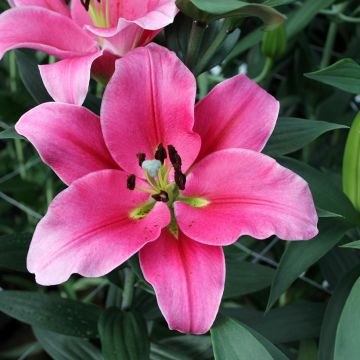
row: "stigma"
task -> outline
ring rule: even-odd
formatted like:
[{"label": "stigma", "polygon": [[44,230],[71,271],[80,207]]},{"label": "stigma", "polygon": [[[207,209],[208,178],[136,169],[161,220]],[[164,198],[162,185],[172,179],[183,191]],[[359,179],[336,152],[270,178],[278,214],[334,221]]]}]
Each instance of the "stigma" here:
[{"label": "stigma", "polygon": [[162,165],[162,164],[159,160],[155,159],[153,160],[145,160],[143,161],[141,166],[143,170],[147,172],[151,177],[155,177],[158,175],[158,171],[159,171]]}]

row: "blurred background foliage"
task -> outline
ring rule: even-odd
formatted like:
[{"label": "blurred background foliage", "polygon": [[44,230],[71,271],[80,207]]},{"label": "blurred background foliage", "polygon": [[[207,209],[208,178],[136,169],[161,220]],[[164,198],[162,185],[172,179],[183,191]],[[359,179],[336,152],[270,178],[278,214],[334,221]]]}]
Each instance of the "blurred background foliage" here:
[{"label": "blurred background foliage", "polygon": [[[105,359],[164,360],[247,359],[350,360],[360,358],[360,316],[359,201],[360,151],[359,120],[355,121],[360,105],[360,7],[359,1],[311,0],[223,1],[201,0],[177,0],[180,12],[174,23],[159,35],[155,41],[175,51],[198,77],[198,99],[204,97],[214,85],[241,72],[253,78],[281,102],[281,112],[277,127],[264,151],[305,178],[309,182],[320,218],[318,237],[308,242],[287,243],[274,237],[262,242],[245,236],[225,249],[227,261],[226,287],[219,315],[210,333],[202,336],[184,335],[169,331],[157,305],[153,290],[142,277],[136,256],[104,278],[90,279],[74,276],[66,283],[55,287],[41,288],[26,271],[25,259],[32,232],[52,199],[64,186],[46,165],[42,163],[32,146],[14,132],[13,126],[22,114],[39,103],[51,100],[41,82],[36,65],[53,61],[47,55],[29,50],[13,50],[0,62],[0,315],[0,359]],[[103,87],[93,82],[85,106],[99,113]],[[136,284],[130,303],[126,287],[130,280]],[[1,12],[8,8],[6,1],[0,0]],[[260,3],[271,6],[263,15]],[[270,32],[264,33],[262,19]]]}]

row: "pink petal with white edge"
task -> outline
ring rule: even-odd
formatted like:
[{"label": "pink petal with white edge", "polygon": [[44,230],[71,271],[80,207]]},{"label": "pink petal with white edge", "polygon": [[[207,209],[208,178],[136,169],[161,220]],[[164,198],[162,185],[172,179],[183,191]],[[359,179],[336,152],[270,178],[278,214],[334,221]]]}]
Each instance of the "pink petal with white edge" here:
[{"label": "pink petal with white edge", "polygon": [[[90,26],[86,28],[94,34],[103,37],[111,37],[117,34],[125,25],[134,24],[145,30],[159,30],[172,23],[178,11],[174,0],[134,0],[130,1],[116,0],[110,0],[109,3],[110,27],[99,27],[90,25]],[[75,17],[80,16],[83,18],[84,14],[82,9],[81,11],[78,6],[73,8],[73,13]],[[104,0],[103,5],[103,12],[106,13],[106,3]]]},{"label": "pink petal with white edge", "polygon": [[195,80],[192,74],[173,53],[162,47],[155,44],[151,44],[144,48],[139,48],[117,61],[115,72],[106,89],[103,99],[101,111],[101,123],[106,143],[112,155],[122,168],[139,176],[143,175],[136,158],[136,154],[140,152],[145,153],[148,159],[152,159],[157,146],[162,142],[165,147],[170,144],[174,146],[182,158],[184,171],[192,164],[198,153],[200,146],[200,137],[192,131],[194,119],[193,115],[196,87]]},{"label": "pink petal with white edge", "polygon": [[111,271],[129,258],[147,243],[158,238],[163,227],[167,226],[170,220],[169,208],[163,203],[157,203],[149,214],[141,220],[134,220],[129,217],[129,212],[147,200],[149,195],[138,191],[131,191],[126,188],[127,175],[121,171],[115,170],[105,170],[92,173],[76,181],[54,199],[49,208],[47,213],[37,226],[30,247],[27,260],[28,270],[36,275],[36,281],[42,285],[54,285],[66,281],[72,273],[77,273],[87,277],[100,277]]},{"label": "pink petal with white edge", "polygon": [[43,161],[50,166],[65,183],[68,184],[81,177],[95,171],[114,168],[119,168],[112,158],[107,149],[104,142],[101,130],[99,117],[85,108],[66,104],[50,103],[46,103],[36,107],[23,115],[15,127],[17,132],[27,138],[35,147],[39,153]]},{"label": "pink petal with white edge", "polygon": [[170,328],[185,333],[203,334],[209,330],[217,314],[224,288],[225,276],[225,264],[223,252],[221,247],[204,245],[194,241],[183,234],[179,233],[179,239],[174,238],[166,229],[162,233],[158,240],[145,246],[140,252],[140,264],[146,280],[154,287],[159,306]]},{"label": "pink petal with white edge", "polygon": [[61,14],[69,17],[70,15],[70,11],[65,1],[63,0],[13,0],[13,5],[11,6],[18,6],[16,7],[25,6],[37,6],[41,7],[57,12]]},{"label": "pink petal with white edge", "polygon": [[34,6],[30,7],[16,7],[3,12],[0,16],[0,60],[6,51],[17,48],[30,48],[42,51],[54,56],[61,58],[67,58],[92,53],[97,50],[97,42],[69,18],[53,11],[39,7]]},{"label": "pink petal with white edge", "polygon": [[[173,22],[175,16],[178,11],[174,0],[134,0],[130,1],[114,0],[109,0],[110,27],[100,27],[94,25],[88,13],[81,4],[80,1],[72,1],[71,8],[72,17],[80,26],[85,27],[93,36],[103,38],[102,48],[119,56],[123,56],[136,47],[145,45],[151,41],[158,33],[164,27]],[[104,15],[106,12],[106,1],[102,3]],[[98,7],[102,6],[97,4]]]},{"label": "pink petal with white edge", "polygon": [[253,81],[244,75],[238,75],[219,84],[201,101],[196,105],[195,112],[195,123],[194,130],[199,133],[202,139],[202,145],[199,157],[200,159],[213,152],[224,149],[231,148],[241,148],[259,151],[263,149],[274,128],[278,116],[279,108],[279,102]]},{"label": "pink petal with white edge", "polygon": [[264,239],[274,234],[285,240],[305,240],[313,238],[318,232],[317,227],[318,220],[311,193],[307,184],[301,177],[281,166],[273,159],[265,155],[250,150],[238,149],[229,149],[220,151],[209,155],[194,166],[193,170],[188,177],[184,196],[195,196],[207,199],[210,203],[203,207],[192,207],[179,201],[174,204],[176,218],[179,226],[186,235],[199,242],[212,245],[230,245],[243,235],[248,235],[260,239]]},{"label": "pink petal with white edge", "polygon": [[110,37],[104,37],[103,40],[102,48],[122,57],[135,48],[147,44],[157,35],[160,30],[151,31],[142,29],[141,27],[134,23],[129,23],[123,20],[123,26],[114,36]]},{"label": "pink petal with white edge", "polygon": [[38,66],[45,86],[49,93],[55,101],[78,105],[82,105],[88,92],[92,65],[94,61],[102,55],[102,51],[99,51],[92,54],[80,57],[76,57],[62,60],[53,64],[43,65]]}]

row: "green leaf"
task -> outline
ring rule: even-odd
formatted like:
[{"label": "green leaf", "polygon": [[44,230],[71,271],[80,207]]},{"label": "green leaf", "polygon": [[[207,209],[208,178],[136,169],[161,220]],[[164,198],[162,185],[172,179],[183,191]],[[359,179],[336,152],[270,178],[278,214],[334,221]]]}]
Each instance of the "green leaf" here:
[{"label": "green leaf", "polygon": [[329,178],[329,176],[317,170],[306,164],[294,159],[283,157],[278,159],[279,163],[298,174],[308,182],[317,207],[322,209],[342,216],[354,224],[358,224],[360,215],[359,215],[341,189],[333,184]]},{"label": "green leaf", "polygon": [[45,102],[52,101],[52,99],[48,93],[42,81],[39,69],[37,60],[34,53],[24,50],[15,50],[16,58],[19,70],[20,76],[25,86],[28,91],[32,96],[36,102],[40,104]]},{"label": "green leaf", "polygon": [[360,66],[354,60],[350,59],[343,59],[323,69],[313,72],[304,74],[306,77],[337,88],[344,91],[355,94],[360,94]]},{"label": "green leaf", "polygon": [[330,218],[322,218],[319,223],[319,233],[314,239],[307,241],[296,241],[289,243],[281,258],[278,269],[277,268],[272,284],[267,309],[268,310],[272,307],[277,300],[299,276],[335,246],[349,228],[349,224],[340,219]]},{"label": "green leaf", "polygon": [[207,23],[219,19],[231,17],[257,17],[262,20],[266,29],[270,30],[275,28],[285,20],[285,16],[276,10],[268,6],[261,4],[250,4],[244,1],[232,0],[224,0],[220,1],[214,0],[177,0],[176,3],[179,9],[187,15],[196,20]]},{"label": "green leaf", "polygon": [[25,138],[18,134],[14,128],[10,128],[0,132],[0,140],[9,139],[23,139]]},{"label": "green leaf", "polygon": [[[343,190],[357,210],[360,211],[360,113],[358,113],[350,129],[346,143],[344,155],[343,160]],[[360,65],[359,67],[359,77],[360,75]]]},{"label": "green leaf", "polygon": [[343,125],[313,120],[309,120],[297,118],[285,117],[280,117],[277,122],[274,131],[269,140],[264,150],[265,153],[275,156],[284,155],[299,150],[326,132],[347,127]]},{"label": "green leaf", "polygon": [[319,360],[325,360],[334,359],[334,354],[335,340],[338,324],[342,310],[355,281],[359,278],[360,272],[360,267],[356,267],[347,273],[338,284],[327,306],[325,313],[320,335],[319,348]]},{"label": "green leaf", "polygon": [[317,360],[318,358],[318,351],[316,342],[313,340],[305,340],[300,343],[300,344],[298,356],[298,360]]},{"label": "green leaf", "polygon": [[331,217],[343,218],[343,216],[326,210],[320,208],[316,208],[316,210],[319,218],[320,217],[324,217],[333,218]]},{"label": "green leaf", "polygon": [[99,320],[99,330],[102,346],[102,350],[105,360],[145,360],[149,358],[150,345],[145,321],[139,314],[132,312],[125,312],[115,308],[109,308],[102,313]]},{"label": "green leaf", "polygon": [[[295,11],[291,12],[286,21],[286,32],[289,39],[293,37],[303,30],[313,19],[317,14],[321,10],[327,7],[332,4],[336,0],[305,0]],[[262,41],[263,34],[261,30],[256,30],[251,32],[247,35],[241,39],[228,56],[226,60],[227,62],[235,58],[244,52],[255,46]],[[263,4],[267,4],[266,2]]]},{"label": "green leaf", "polygon": [[[216,66],[222,63],[222,62],[234,47],[236,44],[240,36],[240,29],[234,29],[231,33],[227,34],[225,39],[208,62],[207,61],[203,68],[200,61],[203,60],[202,56],[200,60],[199,60],[195,69],[196,73],[199,74]],[[203,50],[202,55],[207,54]]]},{"label": "green leaf", "polygon": [[287,34],[289,38],[293,37],[308,26],[308,25],[318,13],[320,10],[324,9],[332,4],[336,0],[305,0],[298,9],[291,14],[288,18],[286,25]]},{"label": "green leaf", "polygon": [[257,264],[253,264],[245,261],[241,261],[234,259],[228,259],[226,262],[226,278],[224,294],[224,298],[231,298],[255,292],[266,288],[270,285],[275,272],[275,270],[267,266]]},{"label": "green leaf", "polygon": [[57,296],[25,291],[6,291],[4,290],[0,292],[0,311],[22,322],[41,328],[67,335],[81,337],[93,337],[97,336],[97,321],[101,311],[95,305],[87,304],[72,300],[61,298]]},{"label": "green leaf", "polygon": [[286,5],[290,4],[295,2],[297,0],[265,0],[267,1],[263,2],[263,5],[268,5],[266,6],[274,7]]},{"label": "green leaf", "polygon": [[194,359],[199,360],[208,360],[212,355],[212,350],[211,345],[210,336],[198,336],[192,335],[186,334],[188,335],[173,336],[160,340],[156,344],[152,343],[151,347],[150,360],[192,360]]},{"label": "green leaf", "polygon": [[340,318],[336,333],[334,356],[334,360],[355,359],[359,358],[360,348],[360,311],[359,307],[360,299],[360,278],[358,278],[354,284],[343,308]]},{"label": "green leaf", "polygon": [[261,359],[261,360],[288,359],[278,349],[262,336],[245,325],[226,317],[222,315],[219,315],[214,325],[211,330],[211,336],[215,358],[215,360],[238,360]]},{"label": "green leaf", "polygon": [[193,360],[193,358],[187,356],[179,352],[173,351],[175,350],[170,347],[162,346],[160,346],[157,344],[152,343],[151,345],[150,360]]},{"label": "green leaf", "polygon": [[343,248],[347,248],[360,249],[360,240],[356,240],[358,241],[354,241],[340,246]]},{"label": "green leaf", "polygon": [[265,314],[261,311],[246,307],[239,308],[231,307],[222,308],[223,313],[246,324],[275,344],[295,342],[311,338],[317,338],[319,335],[324,314],[325,308],[325,304],[321,303],[301,302],[276,308]]},{"label": "green leaf", "polygon": [[342,248],[338,246],[333,248],[330,252],[320,259],[319,263],[321,271],[324,277],[329,284],[332,289],[334,289],[342,279],[345,274],[359,264],[359,258],[355,251],[347,250],[342,249]]},{"label": "green leaf", "polygon": [[11,235],[0,236],[0,268],[10,269],[8,270],[22,271],[26,272],[26,258],[31,239],[31,235],[27,234],[15,234]]},{"label": "green leaf", "polygon": [[85,340],[74,337],[59,334],[48,331],[38,328],[32,328],[35,336],[43,348],[49,355],[52,359],[57,360],[102,360],[103,358],[101,353],[98,348],[97,348],[89,342]]}]

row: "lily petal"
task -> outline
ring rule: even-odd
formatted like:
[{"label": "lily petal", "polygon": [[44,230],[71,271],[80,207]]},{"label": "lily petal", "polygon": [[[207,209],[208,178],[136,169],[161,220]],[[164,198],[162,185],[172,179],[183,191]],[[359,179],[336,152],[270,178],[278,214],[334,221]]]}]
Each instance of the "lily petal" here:
[{"label": "lily petal", "polygon": [[221,247],[204,245],[192,240],[183,234],[179,233],[179,239],[175,239],[166,229],[162,233],[158,240],[148,244],[140,250],[140,264],[146,280],[151,283],[155,290],[159,306],[171,329],[186,333],[202,334],[208,331],[216,317],[223,292],[225,279],[225,264],[223,252]]},{"label": "lily petal", "polygon": [[49,93],[55,101],[78,105],[82,105],[86,97],[88,90],[93,62],[102,55],[102,51],[99,51],[92,54],[83,56],[66,59],[52,64],[39,66],[40,72],[45,86]]},{"label": "lily petal", "polygon": [[[103,27],[91,26],[87,29],[96,35],[104,37],[111,37],[123,29],[125,23],[128,24],[137,24],[141,29],[148,30],[159,30],[172,23],[178,11],[174,0],[134,0],[130,1],[116,0],[110,0],[109,3],[110,27]],[[77,6],[74,10],[74,15],[81,14],[80,10]],[[106,12],[106,5],[104,1],[103,6],[103,11]]]},{"label": "lily petal", "polygon": [[39,153],[43,161],[50,166],[65,183],[69,184],[75,180],[91,172],[105,169],[118,168],[108,151],[104,142],[101,130],[99,117],[85,108],[72,105],[55,103],[46,103],[36,107],[23,115],[15,127],[17,132],[27,138],[35,147]]},{"label": "lily petal", "polygon": [[0,60],[6,51],[17,48],[30,48],[42,51],[54,56],[61,58],[67,58],[92,53],[97,50],[97,42],[74,22],[69,18],[53,11],[43,8],[34,6],[28,7],[18,7],[12,8],[4,12],[0,16]]},{"label": "lily petal", "polygon": [[144,48],[139,48],[117,61],[115,72],[106,89],[103,99],[101,111],[101,123],[106,143],[112,155],[122,168],[131,173],[144,176],[136,160],[136,153],[145,153],[148,159],[152,159],[158,145],[162,143],[165,147],[170,144],[174,146],[183,160],[184,171],[190,166],[197,156],[200,146],[200,137],[192,131],[194,106],[196,86],[194,77],[190,72],[173,53],[158,45],[151,44]]},{"label": "lily petal", "polygon": [[59,13],[65,16],[70,16],[70,11],[65,1],[63,0],[50,0],[52,1],[46,0],[13,0],[12,2],[12,6],[20,7],[23,6],[37,6],[45,8]]},{"label": "lily petal", "polygon": [[177,222],[182,231],[188,236],[197,241],[212,245],[230,245],[243,235],[248,235],[260,239],[264,239],[274,234],[285,240],[305,240],[313,238],[317,233],[317,215],[308,185],[301,177],[281,166],[273,159],[265,155],[250,150],[238,149],[229,149],[213,153],[196,164],[188,177],[184,195],[200,197],[209,201],[208,205],[201,207],[193,207],[178,201],[174,205]]},{"label": "lily petal", "polygon": [[115,62],[118,58],[117,56],[112,53],[108,51],[104,51],[102,56],[98,58],[93,62],[91,70],[92,75],[99,81],[106,83],[109,81],[113,74],[115,70]]},{"label": "lily petal", "polygon": [[213,152],[224,149],[231,148],[243,148],[257,151],[261,151],[265,145],[273,130],[278,116],[279,108],[279,102],[253,81],[244,75],[238,75],[219,84],[201,101],[196,105],[195,112],[195,123],[194,130],[199,133],[202,139],[202,145],[198,160]]},{"label": "lily petal", "polygon": [[103,41],[102,48],[113,53],[120,57],[125,55],[132,50],[137,47],[146,45],[162,30],[145,30],[138,25],[132,22],[128,22],[127,20],[121,19],[119,21],[118,27],[110,29],[104,28],[98,28],[91,26],[86,27],[91,33],[96,35],[102,37]]},{"label": "lily petal", "polygon": [[70,10],[72,19],[82,28],[86,25],[91,25],[92,23],[91,17],[90,17],[88,12],[85,9],[81,2],[76,0],[71,0],[70,5]]},{"label": "lily petal", "polygon": [[147,243],[158,238],[162,228],[166,226],[170,220],[169,208],[163,203],[157,203],[148,215],[140,221],[129,218],[129,212],[141,203],[147,201],[148,195],[137,191],[131,191],[126,188],[127,175],[121,171],[115,170],[105,170],[92,173],[76,181],[53,200],[46,215],[38,224],[33,237],[27,259],[28,270],[36,275],[36,281],[42,285],[54,285],[66,281],[72,273],[78,273],[87,277],[97,277],[105,275],[125,261]]}]

